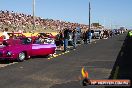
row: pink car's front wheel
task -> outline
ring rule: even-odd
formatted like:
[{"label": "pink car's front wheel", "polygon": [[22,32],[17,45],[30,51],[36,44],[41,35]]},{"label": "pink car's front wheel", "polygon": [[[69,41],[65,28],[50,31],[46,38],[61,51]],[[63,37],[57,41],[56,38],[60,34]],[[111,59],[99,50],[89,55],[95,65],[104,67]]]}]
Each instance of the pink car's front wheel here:
[{"label": "pink car's front wheel", "polygon": [[23,61],[25,60],[26,56],[27,55],[23,52],[20,52],[18,56],[18,61],[22,62]]}]

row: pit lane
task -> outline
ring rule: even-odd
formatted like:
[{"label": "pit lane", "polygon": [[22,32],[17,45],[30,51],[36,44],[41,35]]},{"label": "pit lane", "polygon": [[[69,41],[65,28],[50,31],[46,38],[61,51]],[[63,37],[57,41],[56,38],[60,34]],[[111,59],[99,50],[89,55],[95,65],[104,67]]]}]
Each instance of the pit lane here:
[{"label": "pit lane", "polygon": [[[15,61],[0,61],[0,68],[3,68],[11,65],[18,64],[19,62],[15,62]],[[46,59],[50,60],[53,59],[56,57],[72,52],[72,51],[60,52],[57,48],[56,53],[48,58],[46,58]],[[97,40],[99,40],[99,39],[92,39],[92,43],[96,43]],[[71,50],[72,46],[68,46],[68,49]],[[81,44],[77,44],[77,46],[80,46]],[[28,61],[28,60],[25,60],[25,61]],[[30,58],[31,60],[32,58]],[[43,58],[43,57],[42,57]],[[45,57],[44,57],[45,58]]]}]

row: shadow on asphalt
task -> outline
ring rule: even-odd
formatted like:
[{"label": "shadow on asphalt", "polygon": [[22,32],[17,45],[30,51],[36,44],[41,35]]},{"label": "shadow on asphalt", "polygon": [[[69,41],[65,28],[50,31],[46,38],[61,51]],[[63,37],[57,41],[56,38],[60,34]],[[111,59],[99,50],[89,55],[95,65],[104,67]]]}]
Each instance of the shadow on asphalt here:
[{"label": "shadow on asphalt", "polygon": [[[16,62],[20,62],[16,60],[0,60],[0,64],[8,64]],[[39,58],[48,58],[50,56],[34,56],[32,57],[24,60],[34,59]]]},{"label": "shadow on asphalt", "polygon": [[82,88],[81,84],[77,81],[73,81],[69,82],[60,84],[53,85],[52,87],[49,88]]},{"label": "shadow on asphalt", "polygon": [[10,60],[12,61],[6,60],[2,60],[1,62],[0,60],[0,64],[9,64],[17,61]]},{"label": "shadow on asphalt", "polygon": [[[30,57],[33,59],[40,58],[47,58],[51,56],[45,56],[41,55],[39,56],[34,56]],[[27,60],[28,60],[28,59],[27,58]]]},{"label": "shadow on asphalt", "polygon": [[[130,79],[132,82],[132,37],[129,37],[127,36],[119,53],[117,57],[116,61],[109,77],[109,79]],[[112,88],[110,87],[105,87],[108,88]],[[125,87],[120,87],[123,88]],[[118,86],[117,88],[119,88]]]}]

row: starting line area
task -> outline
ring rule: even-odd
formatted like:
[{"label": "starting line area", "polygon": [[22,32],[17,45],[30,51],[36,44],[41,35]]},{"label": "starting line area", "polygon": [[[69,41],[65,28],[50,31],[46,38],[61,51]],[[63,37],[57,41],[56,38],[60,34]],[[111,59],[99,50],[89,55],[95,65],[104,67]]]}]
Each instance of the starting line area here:
[{"label": "starting line area", "polygon": [[[68,54],[66,53],[70,53],[70,51],[66,51],[64,52],[60,51],[62,52],[56,53],[47,58],[46,59],[50,60],[60,56],[63,55]],[[2,68],[15,64],[19,63],[20,62],[15,62],[11,61],[13,62],[7,61],[8,62],[4,61],[6,62],[0,62],[0,68]],[[93,39],[92,42],[95,43],[97,43],[94,41],[97,41]],[[74,46],[68,46],[69,49],[73,47]],[[76,45],[78,46],[82,45],[80,44]],[[58,50],[55,51],[58,52]]]},{"label": "starting line area", "polygon": [[[2,68],[15,64],[20,63],[18,62],[10,62],[6,61],[8,62],[4,61],[6,62],[0,63],[0,68]],[[48,58],[45,58],[49,60],[50,60],[56,57],[69,53],[71,51],[65,51],[67,52],[63,52],[58,54],[54,54]]]}]

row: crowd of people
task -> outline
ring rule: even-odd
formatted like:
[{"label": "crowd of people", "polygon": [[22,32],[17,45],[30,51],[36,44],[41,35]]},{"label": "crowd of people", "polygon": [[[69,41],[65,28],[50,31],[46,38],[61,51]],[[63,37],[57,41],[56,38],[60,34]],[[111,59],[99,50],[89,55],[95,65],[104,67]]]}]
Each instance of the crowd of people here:
[{"label": "crowd of people", "polygon": [[[72,35],[71,39],[72,41],[73,50],[75,50],[77,46],[77,42],[79,38],[77,37],[80,37],[82,41],[80,42],[86,44],[91,44],[92,40],[93,38],[94,40],[95,35],[94,37],[95,33],[95,30],[87,30],[82,32],[78,32],[77,28],[74,28],[72,31],[67,28],[65,29],[64,30],[59,32],[58,37],[59,44],[58,45],[61,51],[62,50],[67,51],[68,42],[70,39],[70,35]],[[107,39],[114,36],[122,34],[126,31],[121,29],[117,29],[115,30],[98,30],[98,35],[95,36],[98,36],[98,39]],[[78,34],[79,33],[81,34]]]},{"label": "crowd of people", "polygon": [[[75,50],[77,46],[76,42],[77,44],[77,41],[78,37],[77,39],[78,35],[76,34],[78,33],[76,28],[72,29],[74,30],[68,30],[70,29],[66,28],[62,31],[62,29],[57,36],[56,40],[56,42],[57,40],[56,45],[60,46],[59,47],[59,50],[62,50],[67,51],[67,47],[69,44],[68,45],[69,42],[68,41],[70,40],[70,36],[71,34],[73,48]],[[58,43],[59,44],[57,44],[57,43]]]},{"label": "crowd of people", "polygon": [[[0,29],[1,27],[0,31],[2,31],[2,29],[3,25],[12,26],[13,29],[10,30],[17,31],[20,29],[24,31],[25,33],[28,29],[32,28],[33,24],[34,24],[34,20],[32,15],[28,15],[23,13],[16,13],[12,11],[11,12],[6,10],[7,11],[2,11],[1,9],[0,14]],[[68,22],[63,21],[59,20],[48,19],[44,19],[39,17],[35,17],[35,26],[38,27],[39,25],[39,29],[41,26],[41,29],[48,29],[57,30],[61,30],[65,28],[66,27],[72,30],[73,29],[78,26],[82,29],[87,29],[88,25],[81,24]]]},{"label": "crowd of people", "polygon": [[[56,42],[57,40],[56,45],[58,45],[61,51],[62,50],[67,51],[67,46],[71,43],[69,42],[73,43],[71,45],[73,46],[73,50],[76,50],[77,44],[78,43],[82,44],[81,43],[87,44],[92,42],[92,33],[93,35],[92,31],[88,30],[83,32],[80,31],[76,28],[75,28],[71,31],[70,29],[66,28],[62,31],[61,30],[57,36]],[[78,41],[79,40],[81,41]]]}]

